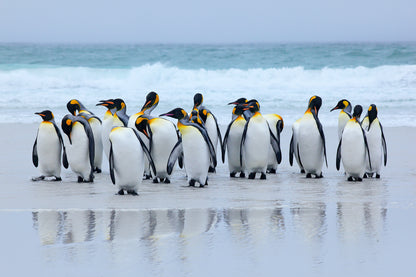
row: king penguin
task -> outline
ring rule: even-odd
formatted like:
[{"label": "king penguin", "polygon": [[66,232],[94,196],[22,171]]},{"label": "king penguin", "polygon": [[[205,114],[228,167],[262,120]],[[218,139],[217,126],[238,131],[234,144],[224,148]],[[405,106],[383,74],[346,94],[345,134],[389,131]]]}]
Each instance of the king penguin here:
[{"label": "king penguin", "polygon": [[257,172],[261,173],[260,179],[266,179],[266,173],[268,161],[269,149],[269,145],[271,144],[273,148],[276,160],[281,161],[281,154],[276,137],[275,137],[270,129],[266,119],[261,114],[259,111],[259,105],[256,100],[252,100],[250,105],[242,110],[246,110],[250,109],[251,116],[245,124],[240,146],[240,164],[242,167],[244,159],[244,165],[246,170],[249,174],[248,179],[254,179]]},{"label": "king penguin", "polygon": [[39,167],[39,170],[42,175],[31,180],[36,181],[43,180],[47,177],[54,177],[56,181],[61,181],[60,172],[61,174],[61,151],[63,148],[63,157],[62,161],[65,168],[68,168],[68,163],[66,153],[66,151],[60,131],[55,122],[53,113],[49,110],[43,110],[45,111],[34,113],[41,116],[43,120],[39,126],[36,138],[33,147],[32,156],[32,160],[35,167]]},{"label": "king penguin", "polygon": [[384,167],[387,163],[387,147],[382,125],[381,124],[377,116],[378,112],[377,108],[375,104],[371,104],[368,110],[367,115],[362,121],[361,125],[365,132],[367,139],[371,161],[371,169],[368,158],[366,164],[366,177],[372,177],[375,172],[376,178],[380,178],[380,169],[381,171],[383,156],[384,158]]},{"label": "king penguin", "polygon": [[118,126],[113,128],[109,136],[110,143],[109,166],[112,183],[118,186],[118,195],[124,195],[124,191],[131,195],[137,195],[138,186],[142,183],[142,178],[144,171],[144,156],[146,155],[154,172],[155,172],[155,167],[149,151],[140,137],[138,132],[132,128]]},{"label": "king penguin", "polygon": [[343,99],[339,101],[335,107],[330,110],[331,112],[337,109],[341,109],[341,110],[338,117],[338,138],[341,139],[342,133],[344,128],[347,123],[351,118],[351,114],[352,108],[351,104],[348,100],[344,99]]},{"label": "king penguin", "polygon": [[[94,138],[94,146],[95,150],[94,165],[94,171],[101,174],[103,150],[102,135],[102,122],[100,118],[96,116],[83,105],[80,101],[76,99],[71,99],[67,104],[67,108],[70,113],[75,116],[77,115],[85,118],[90,125]],[[78,110],[78,114],[76,113]]]},{"label": "king penguin", "polygon": [[233,115],[232,120],[228,126],[225,134],[223,142],[222,155],[222,161],[225,162],[225,153],[227,150],[228,165],[230,173],[230,177],[234,178],[239,171],[240,173],[240,177],[244,179],[245,175],[244,164],[240,164],[240,146],[244,129],[246,122],[243,116],[245,105],[236,105],[233,109]]},{"label": "king penguin", "polygon": [[187,176],[188,182],[190,186],[194,186],[197,181],[201,187],[208,185],[208,172],[211,162],[215,167],[217,163],[215,149],[205,129],[196,124],[189,121],[189,117],[185,110],[180,108],[176,108],[167,113],[162,114],[159,116],[167,116],[178,119],[178,128],[181,134],[181,138],[175,146],[170,155],[167,166],[167,171],[170,175],[176,160],[183,151],[184,164]]},{"label": "king penguin", "polygon": [[[203,101],[203,95],[200,93],[196,93],[194,96],[194,103],[193,110],[197,110],[200,118],[204,124],[203,124],[214,147],[216,153],[217,153],[217,149],[218,141],[220,144],[220,148],[223,149],[222,142],[222,138],[221,134],[216,117],[214,115],[211,111],[202,105]],[[211,165],[209,171],[210,172],[215,172],[215,166]]]},{"label": "king penguin", "polygon": [[146,136],[149,145],[149,149],[156,168],[155,176],[153,178],[153,182],[157,183],[160,181],[166,183],[170,183],[170,173],[167,172],[167,165],[170,154],[175,146],[179,139],[175,125],[170,121],[164,118],[142,115],[136,119],[136,129]]},{"label": "king penguin", "polygon": [[93,173],[94,169],[94,159],[95,155],[94,150],[94,137],[91,128],[86,119],[80,116],[74,116],[68,113],[62,120],[62,129],[68,138],[69,144],[66,143],[68,160],[70,166],[73,172],[78,175],[78,182],[93,182],[94,177]]},{"label": "king penguin", "polygon": [[360,105],[356,105],[351,119],[347,123],[344,128],[341,139],[338,146],[336,158],[336,167],[339,171],[341,160],[348,179],[348,181],[361,181],[364,176],[366,167],[366,160],[368,156],[370,167],[371,169],[371,155],[370,157],[366,136],[364,130],[363,130],[359,121],[362,112],[362,108]]},{"label": "king penguin", "polygon": [[304,168],[307,178],[311,178],[313,174],[317,178],[323,177],[322,172],[322,165],[325,158],[326,166],[327,164],[325,138],[322,125],[318,117],[318,113],[322,103],[322,99],[318,96],[312,96],[309,101],[308,109],[307,110],[299,121],[298,130],[297,143],[294,147],[298,148],[299,161],[302,167]]},{"label": "king penguin", "polygon": [[305,173],[303,166],[300,161],[299,156],[299,151],[298,153],[299,148],[298,145],[299,127],[301,119],[297,119],[293,124],[292,127],[292,136],[290,141],[289,158],[289,162],[292,167],[293,165],[293,157],[295,157],[295,159],[299,167],[300,171],[300,173]]}]

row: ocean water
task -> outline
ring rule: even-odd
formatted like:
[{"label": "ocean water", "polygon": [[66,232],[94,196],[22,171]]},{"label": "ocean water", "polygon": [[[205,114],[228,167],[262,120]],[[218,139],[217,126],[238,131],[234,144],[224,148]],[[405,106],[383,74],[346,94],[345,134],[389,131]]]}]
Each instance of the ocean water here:
[{"label": "ocean water", "polygon": [[176,107],[191,109],[193,96],[197,92],[203,93],[205,106],[211,109],[223,125],[228,124],[232,108],[226,104],[240,97],[255,98],[260,101],[262,113],[279,113],[289,125],[302,115],[306,108],[310,95],[320,95],[324,101],[320,114],[322,124],[334,127],[337,123],[337,112],[328,112],[342,98],[348,98],[353,104],[361,104],[365,109],[372,103],[377,105],[381,122],[386,126],[416,126],[416,114],[413,109],[416,104],[416,43],[376,43],[334,44],[253,44],[230,45],[72,45],[0,44],[0,122],[37,122],[41,120],[32,113],[47,109],[52,110],[59,121],[66,113],[66,103],[73,98],[77,98],[99,116],[104,113],[103,108],[94,106],[99,100],[120,97],[126,101],[128,115],[137,112],[143,104],[146,93],[156,91],[160,97],[160,103],[154,114],[166,112]]}]

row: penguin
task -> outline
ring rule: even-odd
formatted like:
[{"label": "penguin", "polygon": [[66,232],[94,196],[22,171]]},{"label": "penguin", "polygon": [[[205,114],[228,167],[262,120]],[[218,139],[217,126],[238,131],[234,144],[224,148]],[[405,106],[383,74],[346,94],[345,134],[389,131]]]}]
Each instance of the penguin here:
[{"label": "penguin", "polygon": [[113,127],[119,127],[125,126],[123,127],[128,127],[128,122],[130,117],[127,114],[126,109],[127,111],[126,105],[123,99],[119,98],[115,98],[117,99],[113,99],[113,101],[109,102],[109,103],[114,105],[116,110],[114,114],[113,115]]},{"label": "penguin", "polygon": [[361,125],[365,132],[368,144],[370,156],[371,156],[371,169],[368,158],[366,164],[366,177],[372,177],[375,172],[376,178],[380,178],[380,173],[383,157],[384,159],[384,167],[387,163],[387,147],[382,125],[381,124],[377,116],[378,112],[377,108],[375,104],[371,104],[368,110],[367,115],[362,121]]},{"label": "penguin", "polygon": [[60,176],[61,170],[61,152],[63,149],[63,155],[62,160],[64,168],[68,168],[68,164],[66,152],[61,133],[55,122],[53,113],[49,110],[44,110],[44,111],[34,113],[42,117],[43,120],[40,124],[37,133],[32,152],[32,161],[35,167],[39,167],[40,176],[32,179],[34,181],[38,181],[43,180],[47,177],[55,177],[54,181],[59,181],[63,180]]},{"label": "penguin", "polygon": [[[97,173],[101,173],[102,171],[103,143],[102,142],[102,122],[100,118],[96,116],[83,105],[80,101],[76,99],[71,99],[67,104],[67,108],[70,113],[75,116],[77,115],[85,118],[90,125],[94,136],[94,145],[95,149],[94,166],[94,171]],[[78,110],[78,114],[76,113]]]},{"label": "penguin", "polygon": [[281,158],[281,154],[276,137],[275,137],[270,129],[266,119],[261,114],[259,111],[259,106],[258,102],[254,100],[250,106],[246,107],[242,110],[246,110],[250,109],[251,116],[245,124],[240,146],[240,165],[243,166],[243,159],[246,171],[249,173],[248,179],[254,179],[257,172],[261,173],[260,179],[266,179],[266,169],[267,171],[269,145],[272,145],[276,159],[280,164]]},{"label": "penguin", "polygon": [[155,167],[150,152],[140,137],[138,132],[132,128],[121,126],[115,126],[112,130],[109,136],[110,144],[109,164],[110,172],[110,176],[113,184],[118,186],[118,195],[124,195],[125,191],[131,195],[138,195],[137,190],[142,181],[142,177],[144,172],[144,157],[146,156],[154,172],[155,172]]},{"label": "penguin", "polygon": [[331,112],[337,109],[341,109],[341,110],[338,117],[338,136],[341,140],[342,132],[346,124],[351,118],[352,117],[351,114],[352,108],[351,104],[348,100],[344,99],[343,99],[339,101],[335,107],[330,110]]},{"label": "penguin", "polygon": [[155,174],[153,177],[153,183],[158,183],[159,180],[165,183],[170,183],[170,173],[167,172],[167,165],[169,157],[179,138],[174,124],[170,121],[166,119],[158,117],[153,117],[142,115],[136,119],[135,128],[145,136],[146,136],[149,146],[149,150],[153,160],[156,169]]},{"label": "penguin", "polygon": [[301,163],[299,158],[299,154],[298,149],[299,151],[297,140],[298,142],[299,130],[299,126],[301,119],[298,119],[293,123],[292,128],[292,134],[290,142],[289,157],[289,162],[292,167],[293,165],[293,156],[294,156],[297,163],[302,174],[306,172],[305,171],[302,164]]},{"label": "penguin", "polygon": [[341,160],[346,173],[348,181],[362,181],[366,170],[366,160],[368,156],[370,170],[371,168],[371,158],[365,133],[359,121],[362,111],[362,105],[356,105],[351,119],[346,124],[342,133],[342,136],[337,149],[336,160],[336,167],[339,171]]},{"label": "penguin", "polygon": [[94,156],[95,158],[94,136],[91,128],[87,120],[80,116],[74,116],[68,113],[62,120],[61,126],[63,131],[68,137],[69,144],[67,144],[68,155],[68,161],[72,171],[78,175],[78,182],[93,182],[94,176],[93,174],[94,170]]},{"label": "penguin", "polygon": [[115,107],[113,99],[108,99],[110,100],[100,100],[100,103],[97,103],[96,106],[103,106],[107,108],[107,110],[104,115],[102,122],[102,130],[101,134],[103,147],[104,152],[108,160],[109,157],[110,147],[109,135],[111,131],[113,124],[113,115],[116,111],[116,107]]},{"label": "penguin", "polygon": [[228,164],[231,178],[234,178],[239,171],[240,173],[239,178],[245,178],[245,174],[244,165],[240,163],[240,146],[244,129],[246,122],[245,118],[243,116],[245,106],[241,105],[238,105],[233,108],[233,119],[229,124],[226,131],[222,145],[223,145],[222,152],[222,158],[223,164],[225,161],[225,153],[227,150]]},{"label": "penguin", "polygon": [[[232,102],[228,103],[228,105],[244,105],[248,103],[246,102],[248,102],[246,98],[242,97],[243,98],[240,98]],[[237,117],[239,116],[235,114],[234,113],[233,111],[232,116],[232,120],[233,120]]]},{"label": "penguin", "polygon": [[[276,137],[279,148],[280,148],[280,135],[284,127],[284,123],[282,118],[280,115],[276,114],[266,114],[262,116],[265,118],[269,125],[269,127],[275,137]],[[267,169],[267,173],[271,173],[274,174],[277,172],[277,168],[278,162],[275,155],[271,144],[269,146],[269,153]]]},{"label": "penguin", "polygon": [[[196,93],[194,96],[194,103],[193,110],[197,110],[200,118],[204,124],[205,128],[212,143],[214,147],[216,153],[217,153],[217,149],[218,141],[220,144],[220,148],[223,149],[222,142],[222,138],[221,134],[216,117],[214,115],[211,111],[202,105],[203,101],[203,95],[200,93]],[[215,167],[211,164],[209,172],[215,172]]]},{"label": "penguin", "polygon": [[318,113],[322,103],[322,99],[318,96],[312,96],[309,101],[308,109],[307,110],[299,121],[298,134],[296,139],[297,145],[293,146],[298,148],[299,161],[305,171],[307,178],[311,178],[313,174],[317,178],[323,177],[322,168],[324,158],[327,166],[327,162],[325,138],[322,125],[318,117]]},{"label": "penguin", "polygon": [[217,163],[215,149],[205,129],[196,124],[189,121],[189,117],[185,110],[181,108],[176,108],[159,116],[166,116],[178,119],[178,128],[181,134],[181,138],[175,146],[170,155],[167,166],[167,172],[170,174],[177,159],[182,151],[183,151],[184,166],[186,171],[188,182],[190,186],[194,186],[197,181],[201,187],[208,185],[208,172],[211,162],[215,168]]}]

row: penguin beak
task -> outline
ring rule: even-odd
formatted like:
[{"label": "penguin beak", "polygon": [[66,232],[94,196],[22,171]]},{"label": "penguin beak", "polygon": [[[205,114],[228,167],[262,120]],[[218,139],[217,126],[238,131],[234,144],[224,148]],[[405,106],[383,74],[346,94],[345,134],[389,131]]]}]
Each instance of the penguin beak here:
[{"label": "penguin beak", "polygon": [[329,111],[331,112],[335,110],[340,108],[337,106],[336,106]]},{"label": "penguin beak", "polygon": [[46,116],[45,115],[41,113],[37,112],[33,114],[40,115],[42,117]]},{"label": "penguin beak", "polygon": [[174,115],[175,114],[166,113],[165,114],[161,114],[158,116],[164,116],[173,117]]}]

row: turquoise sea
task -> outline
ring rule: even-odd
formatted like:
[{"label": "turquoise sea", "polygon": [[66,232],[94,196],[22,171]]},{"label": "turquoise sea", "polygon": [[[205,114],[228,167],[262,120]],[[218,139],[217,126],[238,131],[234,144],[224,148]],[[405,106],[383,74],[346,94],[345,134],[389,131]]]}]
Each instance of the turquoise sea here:
[{"label": "turquoise sea", "polygon": [[231,109],[227,103],[240,97],[259,99],[263,113],[279,113],[289,124],[301,116],[306,108],[309,97],[316,94],[324,98],[320,116],[324,125],[333,126],[337,125],[337,115],[328,111],[342,98],[348,98],[353,105],[360,104],[366,109],[372,102],[378,106],[380,120],[387,126],[416,126],[416,114],[413,109],[416,104],[416,43],[319,43],[313,44],[246,44],[224,45],[154,45],[150,44],[140,45],[96,45],[0,44],[0,110],[0,122],[36,122],[40,120],[32,113],[50,108],[59,119],[67,112],[65,106],[68,99],[77,98],[98,115],[105,112],[95,106],[98,100],[119,97],[126,101],[129,115],[139,110],[148,91],[156,91],[160,96],[160,103],[155,113],[161,113],[176,107],[191,108],[193,95],[197,92],[203,92],[205,100],[204,104],[216,114],[221,124],[227,124],[230,118]]}]

